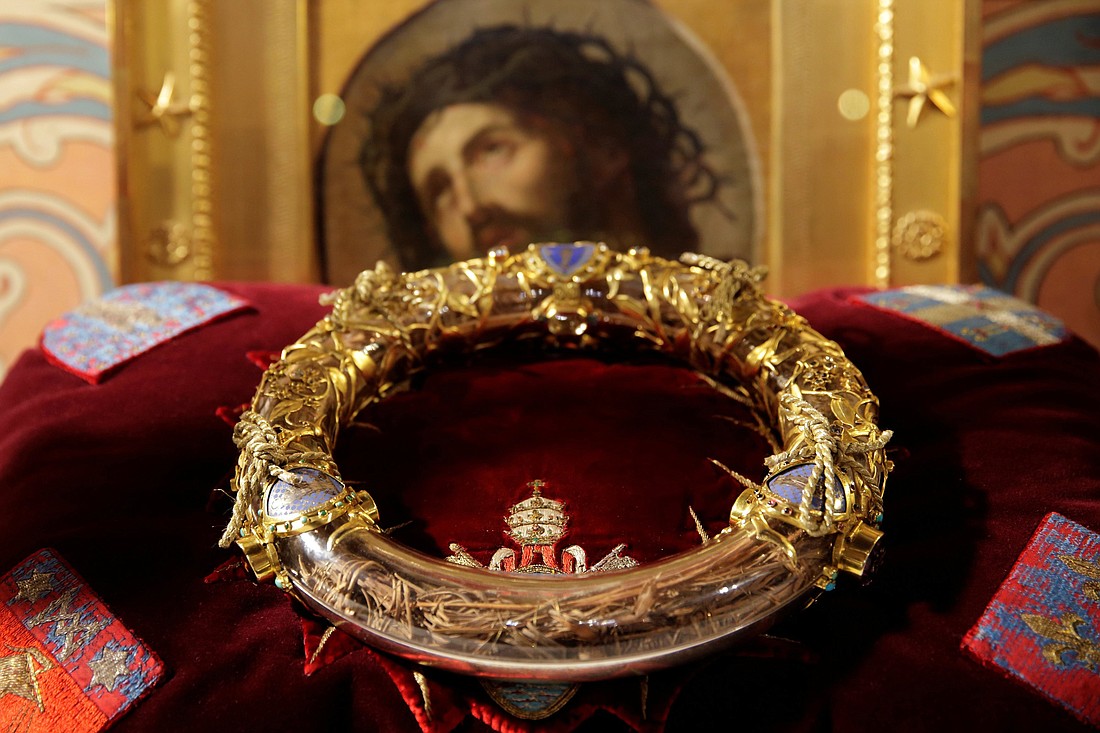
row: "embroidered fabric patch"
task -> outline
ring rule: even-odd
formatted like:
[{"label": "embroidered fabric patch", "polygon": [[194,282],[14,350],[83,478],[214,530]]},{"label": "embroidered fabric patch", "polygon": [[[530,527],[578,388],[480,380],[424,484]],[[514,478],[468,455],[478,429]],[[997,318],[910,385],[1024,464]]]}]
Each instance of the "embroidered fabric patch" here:
[{"label": "embroidered fabric patch", "polygon": [[12,730],[83,733],[102,730],[145,694],[162,677],[163,665],[147,647],[129,632],[75,572],[54,552],[44,548],[27,559],[0,579],[0,720],[8,721]]},{"label": "embroidered fabric patch", "polygon": [[47,325],[42,336],[42,348],[50,361],[93,384],[99,382],[108,371],[152,348],[213,319],[246,307],[247,301],[213,287],[199,283],[157,282],[124,286],[104,294],[101,298],[85,303]]},{"label": "embroidered fabric patch", "polygon": [[1100,536],[1056,513],[1047,515],[977,623],[964,637],[963,646],[985,663],[1021,680],[1092,725],[1100,725]]},{"label": "embroidered fabric patch", "polygon": [[1067,329],[1059,319],[1026,302],[996,290],[981,285],[919,285],[861,295],[855,298],[878,308],[898,313],[921,322],[994,356],[1002,356],[1021,350],[1058,343],[1067,337]]}]

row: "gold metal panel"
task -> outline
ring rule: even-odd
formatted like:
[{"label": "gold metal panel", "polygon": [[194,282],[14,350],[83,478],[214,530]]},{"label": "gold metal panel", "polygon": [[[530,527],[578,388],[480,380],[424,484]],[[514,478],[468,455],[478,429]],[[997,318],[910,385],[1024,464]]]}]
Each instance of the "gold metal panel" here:
[{"label": "gold metal panel", "polygon": [[980,80],[979,13],[978,3],[947,0],[920,2],[895,0],[894,78],[895,82],[893,216],[891,233],[892,263],[889,284],[939,283],[976,280],[976,249],[972,239],[976,185],[978,104],[977,87]]},{"label": "gold metal panel", "polygon": [[873,116],[869,107],[862,117],[847,119],[838,111],[838,98],[849,89],[871,101],[875,84],[874,2],[863,0],[806,3],[795,0],[783,0],[774,4],[777,41],[772,62],[775,75],[772,171],[770,234],[768,241],[769,288],[780,294],[793,294],[823,285],[865,283],[873,214]]},{"label": "gold metal panel", "polygon": [[[974,278],[972,228],[977,120],[978,27],[977,3],[948,0],[851,0],[844,2],[782,0],[775,4],[776,22],[773,168],[768,265],[772,268],[771,288],[786,295],[824,286],[862,284],[884,287],[924,282],[952,282]],[[909,111],[919,90],[909,88],[911,58],[919,58],[955,111],[950,117],[926,98],[914,128],[909,126]]]},{"label": "gold metal panel", "polygon": [[[169,278],[202,279],[212,275],[211,254],[216,242],[211,227],[214,215],[209,167],[213,154],[209,132],[210,98],[204,82],[209,76],[209,38],[201,27],[207,9],[203,3],[179,3],[162,7],[137,2],[113,7],[114,30],[117,145],[119,150],[120,272],[121,280]],[[120,49],[126,49],[127,56],[145,62],[140,65],[122,60]],[[192,33],[178,33],[193,23],[197,29]]]},{"label": "gold metal panel", "polygon": [[235,0],[229,3],[206,0],[116,0],[112,3],[115,109],[119,162],[120,235],[119,268],[123,282],[146,280],[263,279],[291,281],[314,280],[317,272],[312,240],[311,165],[308,152],[308,88],[305,3],[300,0]]}]

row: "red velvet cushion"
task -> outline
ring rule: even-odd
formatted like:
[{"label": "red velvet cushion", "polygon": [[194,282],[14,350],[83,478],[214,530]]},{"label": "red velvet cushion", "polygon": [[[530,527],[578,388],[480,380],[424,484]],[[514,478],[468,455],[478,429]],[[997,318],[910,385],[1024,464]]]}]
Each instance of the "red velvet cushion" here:
[{"label": "red velvet cushion", "polygon": [[[994,360],[912,322],[848,301],[845,291],[809,295],[791,303],[821,331],[840,342],[882,400],[882,425],[897,432],[890,452],[897,465],[886,491],[886,565],[872,586],[845,583],[806,612],[781,624],[766,656],[726,654],[695,667],[670,716],[670,730],[689,730],[717,723],[792,729],[821,726],[838,730],[1031,728],[1044,731],[1080,727],[1068,714],[965,657],[957,648],[1046,512],[1053,510],[1100,531],[1100,355],[1079,340]],[[49,365],[38,351],[27,352],[0,387],[0,569],[7,569],[39,547],[55,546],[124,622],[163,658],[171,676],[116,725],[118,730],[176,730],[200,721],[209,730],[244,729],[266,720],[279,730],[418,730],[390,678],[369,654],[354,653],[305,678],[298,617],[278,590],[242,582],[204,584],[203,577],[233,554],[215,547],[231,501],[223,494],[237,454],[217,409],[249,401],[261,373],[245,353],[280,349],[321,317],[317,287],[226,284],[255,307],[156,347],[94,387]],[[593,562],[621,541],[642,562],[699,542],[687,506],[695,508],[711,532],[721,527],[738,487],[705,460],[711,456],[759,479],[766,448],[754,433],[722,417],[741,414],[684,371],[659,364],[620,366],[575,357],[508,368],[500,363],[438,370],[421,385],[365,415],[376,427],[347,432],[337,457],[348,478],[365,480],[388,526],[408,522],[395,536],[437,556],[456,541],[484,560],[504,542],[502,518],[532,478],[550,482],[546,494],[566,500],[574,523],[566,544],[581,543]],[[607,730],[607,718],[590,722],[591,730]]]},{"label": "red velvet cushion", "polygon": [[394,536],[443,558],[451,541],[459,543],[486,564],[496,549],[506,544],[504,518],[512,504],[531,495],[526,484],[536,478],[547,482],[543,495],[565,501],[571,530],[559,548],[580,543],[593,563],[621,542],[628,545],[626,553],[644,562],[700,545],[690,506],[714,533],[726,525],[732,500],[743,489],[707,459],[714,458],[760,480],[764,475],[763,459],[770,453],[762,437],[742,425],[752,419],[738,404],[714,391],[687,369],[665,365],[622,365],[574,357],[515,366],[473,365],[435,371],[418,389],[388,400],[362,417],[374,426],[347,436],[337,457],[347,479],[361,478],[382,509],[384,525],[414,522]]}]

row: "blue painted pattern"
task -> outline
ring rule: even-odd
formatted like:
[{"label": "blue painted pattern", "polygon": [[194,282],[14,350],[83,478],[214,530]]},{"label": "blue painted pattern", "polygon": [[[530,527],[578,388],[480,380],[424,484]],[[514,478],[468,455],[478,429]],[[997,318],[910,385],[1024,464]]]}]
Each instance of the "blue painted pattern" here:
[{"label": "blue painted pattern", "polygon": [[1065,17],[1047,21],[1020,30],[985,46],[983,50],[981,69],[982,81],[987,82],[1016,67],[1028,64],[1038,64],[1056,66],[1090,66],[1100,64],[1100,47],[1090,40],[1100,34],[1100,12]]},{"label": "blue painted pattern", "polygon": [[[773,493],[797,506],[801,504],[803,491],[808,483],[813,470],[813,464],[800,464],[784,471],[769,479],[766,483],[767,488]],[[846,497],[834,478],[833,487],[837,492],[841,503],[833,510],[841,512],[846,511],[847,506]],[[824,504],[824,495],[820,492],[813,497],[811,503],[812,509],[821,510]]]},{"label": "blue painted pattern", "polygon": [[104,261],[97,248],[97,244],[90,239],[86,233],[59,214],[48,211],[42,211],[21,207],[0,210],[0,223],[9,223],[14,225],[22,221],[42,224],[56,230],[70,241],[94,270],[99,288],[108,289],[113,283],[108,264]]},{"label": "blue painted pattern", "polygon": [[96,43],[67,32],[25,23],[9,22],[0,24],[0,45],[14,51],[0,58],[0,73],[26,66],[48,66],[75,67],[107,78],[111,69],[108,50]]},{"label": "blue painted pattern", "polygon": [[582,269],[592,259],[596,248],[594,244],[588,243],[558,243],[543,245],[540,250],[540,255],[552,271],[560,276],[567,277],[571,276]]},{"label": "blue painted pattern", "polygon": [[264,512],[272,519],[289,519],[303,513],[312,511],[339,495],[343,490],[343,486],[337,480],[321,471],[309,468],[297,468],[290,471],[302,480],[302,484],[297,486],[279,479],[268,492]]}]

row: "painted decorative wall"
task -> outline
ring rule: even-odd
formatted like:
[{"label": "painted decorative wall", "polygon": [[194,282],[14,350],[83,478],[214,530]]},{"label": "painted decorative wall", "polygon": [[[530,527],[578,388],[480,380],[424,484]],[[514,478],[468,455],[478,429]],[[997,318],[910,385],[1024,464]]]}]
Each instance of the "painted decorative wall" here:
[{"label": "painted decorative wall", "polygon": [[1061,316],[1073,330],[1100,346],[1100,0],[984,0],[977,245],[981,277],[986,283],[1019,296]]},{"label": "painted decorative wall", "polygon": [[0,0],[0,377],[24,349],[34,344],[43,325],[53,317],[111,286],[114,256],[116,191],[105,0]]}]

